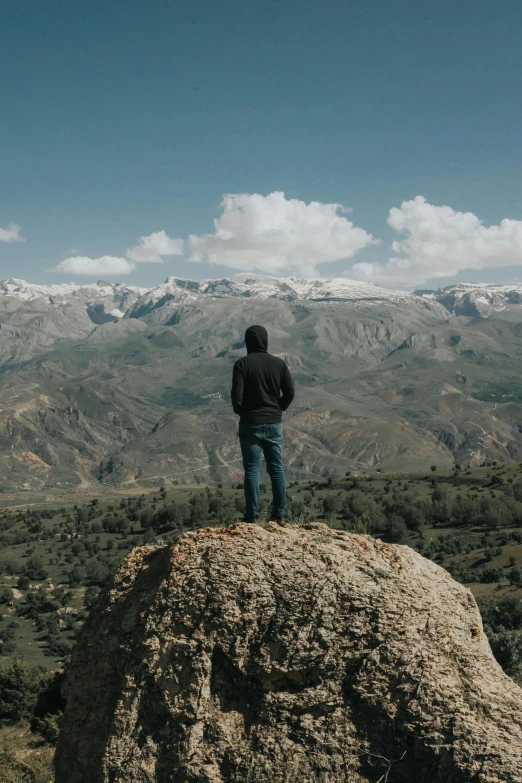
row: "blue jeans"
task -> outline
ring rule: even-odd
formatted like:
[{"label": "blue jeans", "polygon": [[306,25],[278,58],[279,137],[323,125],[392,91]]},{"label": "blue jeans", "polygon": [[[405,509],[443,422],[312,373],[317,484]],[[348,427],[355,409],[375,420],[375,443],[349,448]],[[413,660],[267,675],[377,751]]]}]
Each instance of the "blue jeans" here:
[{"label": "blue jeans", "polygon": [[246,508],[246,519],[251,520],[259,516],[258,504],[259,492],[259,482],[261,451],[265,458],[268,473],[271,479],[273,500],[272,509],[272,518],[280,518],[284,516],[286,503],[286,479],[283,466],[282,455],[283,436],[281,424],[262,424],[256,425],[244,423],[239,423],[239,436],[245,474],[244,489]]}]

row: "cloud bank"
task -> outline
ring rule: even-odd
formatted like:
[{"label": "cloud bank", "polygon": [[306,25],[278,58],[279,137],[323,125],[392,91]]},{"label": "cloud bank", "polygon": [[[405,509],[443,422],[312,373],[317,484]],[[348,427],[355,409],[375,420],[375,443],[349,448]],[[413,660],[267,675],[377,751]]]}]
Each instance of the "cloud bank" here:
[{"label": "cloud bank", "polygon": [[20,236],[20,231],[21,229],[19,225],[12,223],[6,228],[0,228],[0,242],[4,242],[8,243],[13,242],[23,242],[26,240]]},{"label": "cloud bank", "polygon": [[133,261],[141,263],[162,263],[165,256],[179,256],[183,255],[184,240],[180,239],[171,239],[163,229],[146,236],[142,236],[139,241],[139,244],[131,248],[126,251],[126,257]]},{"label": "cloud bank", "polygon": [[[275,191],[265,196],[258,194],[231,194],[223,196],[221,217],[214,219],[214,233],[189,236],[187,261],[223,265],[232,269],[278,276],[288,275],[319,276],[318,267],[323,263],[353,258],[362,249],[378,244],[379,240],[347,219],[345,209],[337,203],[307,202],[285,198],[284,193]],[[447,205],[435,206],[420,195],[389,210],[387,225],[400,236],[390,245],[394,254],[385,261],[356,263],[344,273],[347,277],[393,286],[414,287],[432,278],[453,277],[462,270],[494,269],[522,264],[522,220],[503,219],[499,225],[485,226],[478,216],[470,212],[460,212]],[[97,258],[75,255],[68,257],[50,271],[69,274],[107,276],[130,274],[140,263],[163,263],[164,258],[183,255],[184,243],[182,239],[172,239],[163,229],[139,238],[137,245],[127,249],[124,257],[105,255]],[[0,229],[0,240],[5,242],[22,241],[19,226],[12,224],[6,229]]]},{"label": "cloud bank", "polygon": [[51,270],[55,272],[80,275],[113,276],[128,274],[135,270],[135,265],[124,258],[111,256],[106,255],[98,258],[93,258],[78,256],[70,257],[64,260]]},{"label": "cloud bank", "polygon": [[371,234],[356,226],[340,213],[347,211],[340,205],[315,202],[307,203],[294,199],[286,199],[283,192],[273,192],[266,196],[258,194],[233,194],[225,195],[221,204],[223,215],[214,221],[215,230],[213,234],[189,235],[190,262],[208,262],[246,271],[256,271],[275,275],[282,274],[317,275],[317,265],[329,261],[351,258],[360,250],[378,242]]},{"label": "cloud bank", "polygon": [[118,257],[107,255],[96,258],[92,258],[85,256],[72,256],[65,259],[49,271],[67,274],[104,276],[126,275],[136,270],[136,263],[162,263],[164,256],[183,255],[183,239],[171,239],[163,229],[150,235],[141,237],[138,244],[126,251],[126,257]]},{"label": "cloud bank", "polygon": [[396,255],[384,263],[357,263],[346,274],[357,279],[394,284],[416,284],[431,278],[453,276],[461,270],[474,269],[497,268],[522,264],[522,221],[503,219],[500,224],[486,227],[476,215],[470,212],[458,212],[448,206],[433,206],[422,195],[412,200],[403,202],[400,207],[390,209],[387,223],[393,229],[406,237],[393,242],[392,249]]}]

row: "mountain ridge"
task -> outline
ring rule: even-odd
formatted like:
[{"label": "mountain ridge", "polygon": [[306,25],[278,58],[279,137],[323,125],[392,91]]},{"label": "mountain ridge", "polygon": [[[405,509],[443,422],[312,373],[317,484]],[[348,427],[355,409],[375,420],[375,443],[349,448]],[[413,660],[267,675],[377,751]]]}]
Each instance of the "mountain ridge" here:
[{"label": "mountain ridge", "polygon": [[263,299],[276,298],[286,301],[340,301],[379,300],[403,302],[412,299],[434,300],[448,307],[448,311],[454,314],[463,314],[463,302],[473,302],[497,308],[497,313],[502,311],[502,301],[511,306],[522,304],[522,284],[466,283],[456,283],[437,289],[425,289],[406,291],[381,287],[374,283],[355,280],[346,277],[318,278],[281,277],[257,274],[239,273],[228,277],[200,279],[168,276],[163,283],[148,287],[132,285],[120,282],[115,283],[99,280],[94,283],[79,284],[73,283],[33,284],[18,278],[0,279],[0,298],[7,297],[28,301],[44,297],[56,304],[68,297],[85,299],[102,299],[110,296],[123,298],[130,293],[156,301],[167,295],[184,296],[188,299],[200,296],[235,296]]},{"label": "mountain ridge", "polygon": [[[0,489],[108,483],[128,487],[153,487],[160,483],[241,481],[241,471],[235,419],[228,404],[232,363],[244,352],[244,328],[258,322],[268,325],[271,351],[285,358],[294,376],[298,397],[285,417],[286,458],[290,478],[324,478],[351,470],[410,470],[435,464],[448,467],[455,462],[478,464],[485,459],[522,459],[522,321],[516,301],[498,313],[496,302],[482,315],[453,314],[439,299],[449,295],[390,293],[371,285],[341,281],[345,299],[324,294],[338,292],[335,281],[285,280],[241,274],[232,280],[194,281],[172,278],[150,290],[99,282],[93,285],[43,289],[13,279],[0,285]],[[459,303],[469,294],[480,297],[477,287],[459,288]]]}]

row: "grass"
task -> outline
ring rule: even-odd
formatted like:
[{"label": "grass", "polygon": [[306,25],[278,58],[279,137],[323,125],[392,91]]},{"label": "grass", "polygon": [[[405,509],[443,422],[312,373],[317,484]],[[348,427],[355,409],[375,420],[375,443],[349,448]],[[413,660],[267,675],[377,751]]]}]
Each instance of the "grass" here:
[{"label": "grass", "polygon": [[54,749],[46,745],[38,736],[31,732],[29,726],[25,721],[13,726],[0,728],[0,783],[52,783],[54,779],[53,761]]}]

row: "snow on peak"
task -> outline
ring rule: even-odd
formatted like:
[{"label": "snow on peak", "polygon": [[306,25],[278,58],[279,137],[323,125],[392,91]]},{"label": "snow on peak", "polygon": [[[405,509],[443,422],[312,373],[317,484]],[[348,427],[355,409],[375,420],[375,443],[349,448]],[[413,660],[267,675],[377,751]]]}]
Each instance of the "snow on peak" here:
[{"label": "snow on peak", "polygon": [[210,298],[235,297],[262,300],[272,299],[293,302],[304,300],[322,302],[405,302],[420,298],[404,292],[385,289],[372,283],[356,281],[344,277],[328,279],[324,278],[278,277],[253,274],[241,273],[230,277],[195,280],[178,277],[170,277],[163,283],[152,288],[140,288],[119,283],[115,284],[102,281],[85,285],[73,283],[42,285],[34,285],[15,278],[0,280],[0,300],[16,298],[27,302],[44,299],[51,307],[79,303],[87,308],[91,317],[97,320],[102,312],[116,320],[125,316],[139,318],[165,305],[171,307]]},{"label": "snow on peak", "polygon": [[519,308],[522,303],[522,283],[506,284],[478,283],[458,283],[433,291],[416,292],[425,298],[437,301],[454,314],[476,317],[482,317],[519,318]]},{"label": "snow on peak", "polygon": [[93,284],[80,285],[72,282],[56,284],[31,284],[24,280],[15,278],[0,280],[0,296],[9,296],[25,300],[30,300],[43,297],[49,299],[56,297],[65,298],[73,296],[79,296],[83,299],[96,299],[108,296],[121,296],[131,292],[139,295],[144,293],[147,289],[137,287],[119,283],[113,284],[103,281],[99,281]]},{"label": "snow on peak", "polygon": [[401,291],[394,291],[378,287],[374,284],[343,278],[325,279],[321,278],[275,277],[244,273],[227,278],[202,280],[196,281],[183,278],[170,277],[162,284],[148,291],[143,298],[150,302],[157,301],[166,296],[186,301],[204,296],[230,296],[249,297],[259,299],[280,299],[288,301],[306,300],[359,300],[370,299],[375,300],[402,301],[412,295]]}]

